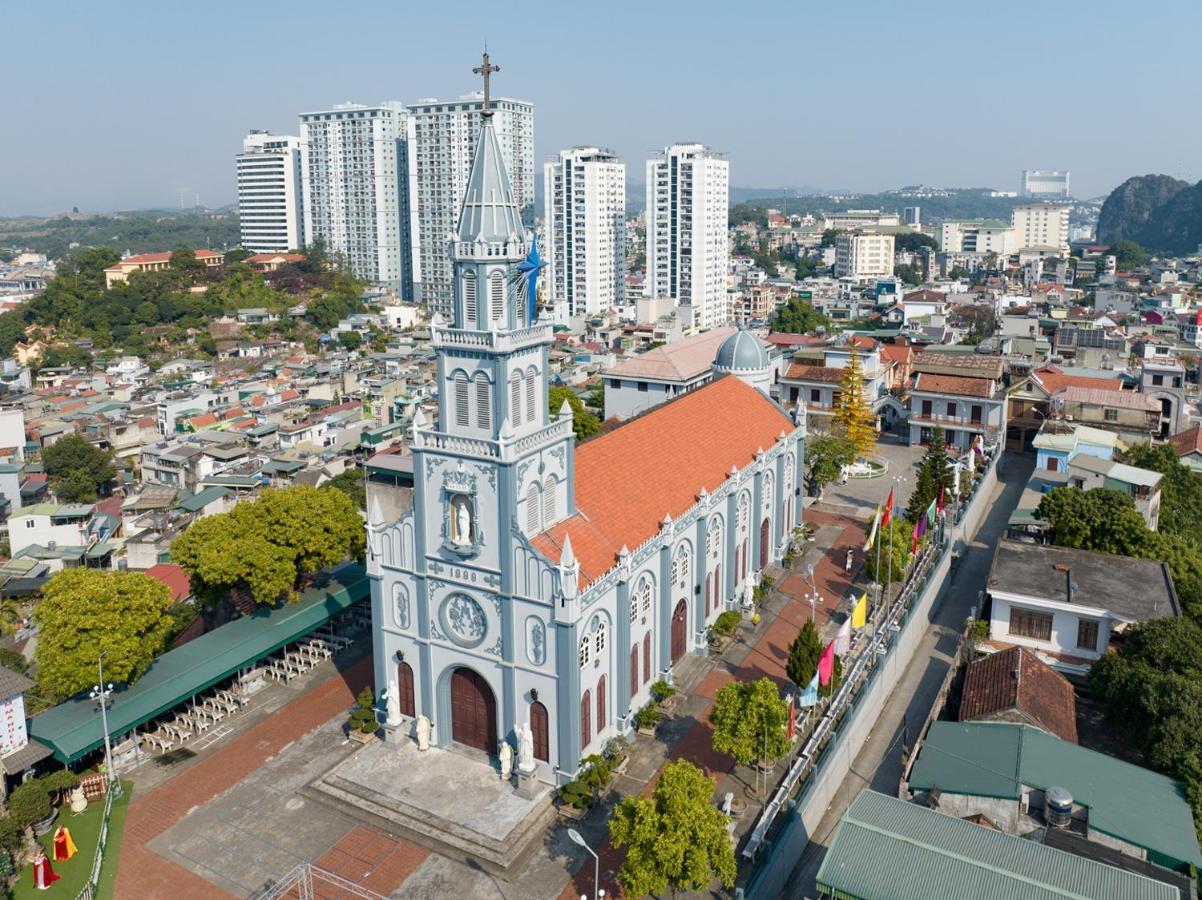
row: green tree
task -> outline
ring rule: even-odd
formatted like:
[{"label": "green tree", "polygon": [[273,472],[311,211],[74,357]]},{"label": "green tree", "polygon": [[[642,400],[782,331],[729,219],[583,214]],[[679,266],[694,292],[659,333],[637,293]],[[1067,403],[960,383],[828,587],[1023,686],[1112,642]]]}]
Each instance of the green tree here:
[{"label": "green tree", "polygon": [[856,458],[865,459],[870,455],[875,447],[877,437],[875,418],[865,394],[862,363],[857,345],[852,341],[848,359],[842,370],[839,392],[835,400],[832,421],[832,430],[838,435],[845,438],[853,445]]},{"label": "green tree", "polygon": [[796,261],[796,276],[797,280],[802,280],[816,276],[822,267],[821,261],[809,256],[800,256]]},{"label": "green tree", "polygon": [[1139,244],[1132,240],[1125,239],[1115,242],[1110,251],[1116,258],[1116,268],[1120,271],[1128,271],[1142,267],[1146,264],[1148,257],[1147,251]]},{"label": "green tree", "polygon": [[790,744],[787,733],[788,705],[780,696],[777,686],[770,678],[764,677],[754,681],[733,681],[723,686],[718,692],[709,716],[713,729],[712,747],[715,751],[728,754],[740,765],[749,765],[757,761],[779,759],[788,753]]},{"label": "green tree", "polygon": [[70,434],[59,439],[43,451],[43,461],[51,486],[62,502],[93,502],[99,490],[116,476],[111,454],[94,446],[80,435]]},{"label": "green tree", "polygon": [[1129,449],[1126,454],[1126,461],[1133,466],[1161,473],[1163,477],[1159,485],[1162,493],[1158,524],[1159,533],[1179,536],[1197,544],[1202,538],[1202,479],[1179,460],[1172,446],[1168,444],[1141,444]]},{"label": "green tree", "polygon": [[134,683],[163,649],[170,625],[166,610],[172,598],[166,585],[140,572],[111,572],[77,567],[56,573],[43,587],[43,597],[33,610],[39,633],[35,651],[41,690],[58,702],[96,683],[97,657],[103,652],[106,678],[118,683]]},{"label": "green tree", "polygon": [[945,435],[942,427],[936,426],[932,429],[927,451],[920,461],[914,489],[907,508],[906,517],[911,524],[917,523],[919,516],[924,515],[932,500],[936,499],[941,492],[952,488],[954,481],[954,475],[945,444]]},{"label": "green tree", "polygon": [[573,429],[577,440],[580,441],[597,434],[600,430],[601,421],[598,417],[588,412],[579,396],[569,388],[561,386],[556,386],[551,388],[548,394],[548,406],[550,416],[554,419],[559,413],[565,401],[569,404],[573,419]]},{"label": "green tree", "polygon": [[821,241],[819,246],[824,248],[829,247],[833,247],[839,234],[843,233],[843,229],[835,229],[826,229],[822,232]]},{"label": "green tree", "polygon": [[586,401],[588,406],[596,409],[598,418],[603,421],[605,417],[605,378],[598,378],[595,384],[590,390]]},{"label": "green tree", "polygon": [[904,517],[897,515],[896,510],[888,525],[879,528],[877,537],[869,556],[866,560],[866,569],[876,578],[879,558],[879,584],[896,584],[902,581],[909,562],[912,539],[912,525]]},{"label": "green tree", "polygon": [[357,350],[362,345],[362,337],[357,331],[347,331],[339,332],[339,341],[343,348],[349,351]]},{"label": "green tree", "polygon": [[205,517],[193,523],[171,546],[172,558],[189,573],[194,595],[211,604],[219,602],[234,588],[248,588],[256,603],[273,604],[283,598],[294,601],[303,576],[335,565],[348,558],[362,558],[365,541],[363,523],[348,494],[340,490],[320,490],[305,485],[263,491],[257,500],[241,503],[228,513]]},{"label": "green tree", "polygon": [[855,461],[855,447],[850,441],[843,437],[828,435],[808,441],[805,450],[805,461],[808,468],[809,485],[812,491],[818,490],[827,484],[832,483],[840,477],[842,467]]},{"label": "green tree", "polygon": [[803,334],[815,331],[819,328],[830,328],[831,323],[828,318],[816,310],[810,302],[794,297],[778,309],[770,325],[771,331],[792,334]]},{"label": "green tree", "polygon": [[912,253],[924,247],[928,247],[938,250],[938,243],[932,236],[916,231],[911,232],[902,232],[895,235],[894,250],[899,253],[906,252]]},{"label": "green tree", "polygon": [[823,649],[823,645],[812,621],[806,621],[798,635],[790,644],[786,663],[786,674],[799,690],[804,690],[812,680],[817,669],[817,665]]},{"label": "green tree", "polygon": [[1058,487],[1043,496],[1037,509],[1037,516],[1053,526],[1055,544],[1117,555],[1142,556],[1149,547],[1149,532],[1142,517],[1135,508],[1130,497],[1121,491],[1106,489],[1081,490],[1073,487]]},{"label": "green tree", "polygon": [[726,829],[727,819],[712,801],[716,782],[688,760],[682,759],[666,764],[650,797],[627,796],[616,806],[609,824],[610,839],[615,848],[629,848],[617,876],[624,892],[629,897],[659,895],[668,890],[704,891],[716,879],[727,888],[734,886],[737,870],[733,846]]},{"label": "green tree", "polygon": [[336,489],[343,492],[350,498],[356,509],[366,510],[366,499],[365,476],[363,469],[353,468],[344,471],[333,477],[323,488]]},{"label": "green tree", "polygon": [[193,249],[181,246],[172,251],[169,264],[171,269],[183,273],[192,279],[202,275],[206,265],[197,258]]},{"label": "green tree", "polygon": [[917,286],[923,283],[923,279],[921,270],[918,266],[907,264],[900,264],[895,267],[894,274],[906,284],[912,286]]}]

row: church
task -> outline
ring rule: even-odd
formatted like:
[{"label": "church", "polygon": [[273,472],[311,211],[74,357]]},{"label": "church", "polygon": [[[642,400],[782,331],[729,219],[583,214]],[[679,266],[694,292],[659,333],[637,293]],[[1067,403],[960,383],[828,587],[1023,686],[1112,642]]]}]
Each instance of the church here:
[{"label": "church", "polygon": [[764,566],[780,561],[802,516],[801,487],[805,427],[803,410],[790,414],[768,397],[769,361],[761,342],[743,330],[728,337],[715,356],[714,381],[577,446],[569,407],[548,412],[550,325],[538,322],[531,292],[540,260],[522,223],[491,119],[486,82],[483,122],[456,230],[448,239],[454,274],[453,318],[432,324],[439,398],[435,423],[418,412],[412,427],[414,487],[412,507],[391,521],[369,500],[368,550],[377,694],[392,693],[386,740],[410,740],[421,727],[435,746],[458,745],[495,756],[502,740],[517,745],[517,731],[530,730],[537,779],[556,786],[574,777],[584,756],[600,752],[610,737],[628,734],[656,679],[668,678],[685,653],[708,653],[708,630],[719,613],[747,600]]}]

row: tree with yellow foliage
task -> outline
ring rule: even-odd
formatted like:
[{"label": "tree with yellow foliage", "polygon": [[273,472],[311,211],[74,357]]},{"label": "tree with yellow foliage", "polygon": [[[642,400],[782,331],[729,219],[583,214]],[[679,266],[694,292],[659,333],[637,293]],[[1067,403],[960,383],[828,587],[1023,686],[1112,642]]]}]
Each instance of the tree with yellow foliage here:
[{"label": "tree with yellow foliage", "polygon": [[862,363],[857,346],[853,341],[850,346],[850,353],[840,380],[840,391],[835,401],[833,419],[834,432],[854,444],[857,459],[869,458],[877,439],[875,417],[865,395]]}]

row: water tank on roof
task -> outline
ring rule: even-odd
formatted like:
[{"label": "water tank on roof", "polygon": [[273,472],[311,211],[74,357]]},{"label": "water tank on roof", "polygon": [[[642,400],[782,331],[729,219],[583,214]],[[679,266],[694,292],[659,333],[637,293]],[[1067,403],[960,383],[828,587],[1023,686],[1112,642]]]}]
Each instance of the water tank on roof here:
[{"label": "water tank on roof", "polygon": [[1045,815],[1047,823],[1050,827],[1062,829],[1067,828],[1071,822],[1073,806],[1073,797],[1067,789],[1055,786],[1048,788],[1045,792]]}]

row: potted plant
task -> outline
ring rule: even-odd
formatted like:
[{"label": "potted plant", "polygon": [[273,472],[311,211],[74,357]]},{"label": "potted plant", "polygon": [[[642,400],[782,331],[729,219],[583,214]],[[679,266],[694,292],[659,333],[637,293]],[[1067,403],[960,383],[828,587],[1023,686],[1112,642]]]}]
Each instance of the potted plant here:
[{"label": "potted plant", "polygon": [[608,762],[613,773],[620,774],[624,772],[629,761],[628,742],[624,736],[618,735],[607,741],[603,753]]},{"label": "potted plant", "polygon": [[713,625],[710,645],[717,652],[722,652],[729,643],[738,626],[742,616],[734,610],[728,610],[719,614]]},{"label": "potted plant", "polygon": [[651,689],[651,694],[656,700],[661,710],[670,711],[675,704],[675,697],[677,693],[677,689],[667,681],[661,678],[652,684]]},{"label": "potted plant", "polygon": [[361,744],[366,744],[375,740],[378,727],[374,693],[370,686],[366,686],[359,694],[355,706],[350,715],[347,722],[347,732],[350,739]]},{"label": "potted plant", "polygon": [[650,735],[654,736],[656,727],[663,714],[652,703],[648,703],[635,714],[635,722],[636,728],[639,734]]},{"label": "potted plant", "polygon": [[48,832],[58,812],[51,804],[49,794],[44,783],[38,778],[19,785],[8,798],[8,807],[11,815],[21,828],[32,829],[33,834],[39,836]]},{"label": "potted plant", "polygon": [[578,780],[595,793],[608,785],[612,772],[611,762],[602,754],[593,754],[581,760],[582,769]]},{"label": "potted plant", "polygon": [[579,821],[592,805],[595,799],[592,790],[582,783],[581,779],[576,779],[561,786],[557,791],[559,801],[558,810],[559,814],[565,818]]},{"label": "potted plant", "polygon": [[758,626],[762,620],[759,612],[757,611],[751,616],[750,620],[753,626]]},{"label": "potted plant", "polygon": [[49,774],[40,779],[55,806],[61,806],[69,792],[79,784],[80,779],[78,775],[70,770],[65,768]]}]

